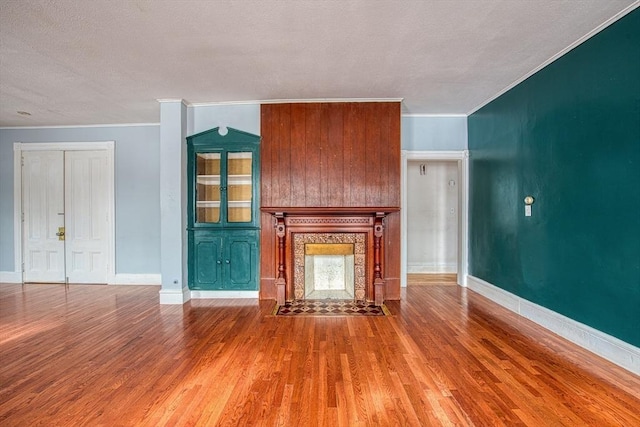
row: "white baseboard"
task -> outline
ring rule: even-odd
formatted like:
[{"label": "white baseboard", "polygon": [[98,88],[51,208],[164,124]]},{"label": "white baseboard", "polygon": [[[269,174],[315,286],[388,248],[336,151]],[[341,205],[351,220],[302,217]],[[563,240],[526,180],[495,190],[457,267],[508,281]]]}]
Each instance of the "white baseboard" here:
[{"label": "white baseboard", "polygon": [[191,290],[191,298],[194,299],[259,299],[259,291],[223,291],[201,290]]},{"label": "white baseboard", "polygon": [[480,294],[502,306],[544,327],[554,333],[590,351],[635,374],[640,376],[640,348],[634,346],[621,340],[541,306],[524,299],[474,276],[468,275],[467,280],[468,288]]},{"label": "white baseboard", "polygon": [[457,264],[448,264],[442,263],[436,264],[432,263],[428,264],[420,263],[412,263],[407,265],[407,274],[441,274],[448,273],[455,274],[457,271]]},{"label": "white baseboard", "polygon": [[124,274],[115,274],[113,281],[108,282],[111,285],[161,285],[161,274]]},{"label": "white baseboard", "polygon": [[182,305],[191,299],[190,292],[188,288],[183,288],[181,289],[164,289],[159,291],[159,301],[161,305]]},{"label": "white baseboard", "polygon": [[21,272],[5,271],[0,271],[0,282],[5,283],[22,283],[22,276]]},{"label": "white baseboard", "polygon": [[[109,280],[108,285],[161,285],[161,274],[115,274],[112,280]],[[22,276],[21,272],[0,271],[0,282],[5,283],[22,283]]]}]

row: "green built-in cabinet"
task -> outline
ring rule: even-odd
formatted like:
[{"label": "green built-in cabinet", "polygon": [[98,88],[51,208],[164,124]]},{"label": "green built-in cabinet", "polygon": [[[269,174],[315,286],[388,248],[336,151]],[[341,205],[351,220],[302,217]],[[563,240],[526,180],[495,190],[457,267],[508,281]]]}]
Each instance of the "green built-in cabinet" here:
[{"label": "green built-in cabinet", "polygon": [[188,157],[188,186],[189,288],[196,290],[258,290],[259,246],[259,136],[229,128],[221,135],[219,127],[187,137]]}]

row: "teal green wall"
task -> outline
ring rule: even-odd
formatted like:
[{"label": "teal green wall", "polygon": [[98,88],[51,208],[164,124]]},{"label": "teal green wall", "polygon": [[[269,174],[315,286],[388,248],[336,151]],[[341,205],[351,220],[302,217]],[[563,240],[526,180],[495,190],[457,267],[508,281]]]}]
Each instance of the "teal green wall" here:
[{"label": "teal green wall", "polygon": [[[640,9],[637,9],[468,117],[470,161],[470,274],[515,294],[636,346],[640,346]],[[535,197],[532,217],[525,217],[523,199],[527,194]]]}]

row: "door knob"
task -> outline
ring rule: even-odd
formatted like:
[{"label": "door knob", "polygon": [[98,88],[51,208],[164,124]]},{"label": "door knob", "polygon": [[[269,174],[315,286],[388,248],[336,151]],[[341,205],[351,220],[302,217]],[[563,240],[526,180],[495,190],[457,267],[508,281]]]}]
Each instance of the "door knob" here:
[{"label": "door knob", "polygon": [[58,229],[58,233],[57,231],[56,236],[58,236],[58,240],[60,241],[64,241],[65,239],[65,228],[63,227],[59,227]]}]

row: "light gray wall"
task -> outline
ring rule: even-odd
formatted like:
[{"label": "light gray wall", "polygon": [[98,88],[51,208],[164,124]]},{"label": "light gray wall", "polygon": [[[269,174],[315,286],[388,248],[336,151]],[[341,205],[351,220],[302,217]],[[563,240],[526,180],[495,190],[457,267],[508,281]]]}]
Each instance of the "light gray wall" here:
[{"label": "light gray wall", "polygon": [[414,151],[459,151],[467,149],[467,119],[463,116],[403,116],[401,123],[401,145],[403,150]]},{"label": "light gray wall", "polygon": [[13,142],[70,142],[115,141],[115,240],[116,263],[115,270],[117,274],[159,274],[160,270],[159,151],[159,125],[133,126],[12,129],[0,129],[0,271],[14,271],[14,197]]},{"label": "light gray wall", "polygon": [[196,106],[188,108],[188,118],[187,135],[192,135],[217,127],[229,127],[256,135],[260,135],[260,104],[222,104],[220,105]]}]

